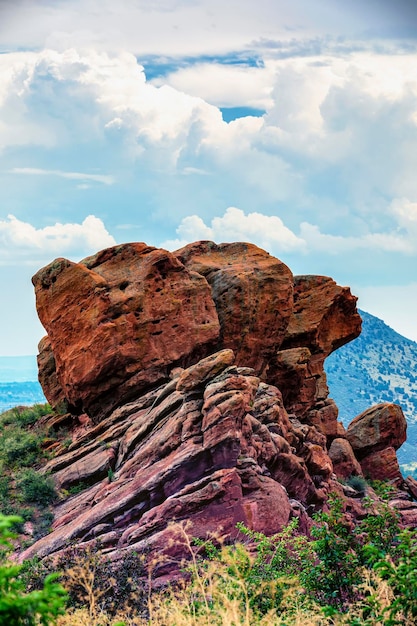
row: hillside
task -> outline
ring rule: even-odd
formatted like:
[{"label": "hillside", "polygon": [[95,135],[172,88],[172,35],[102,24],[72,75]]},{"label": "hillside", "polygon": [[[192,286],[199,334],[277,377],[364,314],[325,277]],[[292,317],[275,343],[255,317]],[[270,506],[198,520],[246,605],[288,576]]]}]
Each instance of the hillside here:
[{"label": "hillside", "polygon": [[330,397],[334,399],[339,408],[339,418],[346,427],[354,417],[372,405],[382,402],[394,402],[401,405],[408,422],[407,441],[398,452],[398,458],[404,472],[408,474],[417,469],[417,343],[404,337],[385,324],[382,320],[360,310],[363,323],[361,335],[353,341],[343,346],[328,357],[325,364],[330,392]]}]

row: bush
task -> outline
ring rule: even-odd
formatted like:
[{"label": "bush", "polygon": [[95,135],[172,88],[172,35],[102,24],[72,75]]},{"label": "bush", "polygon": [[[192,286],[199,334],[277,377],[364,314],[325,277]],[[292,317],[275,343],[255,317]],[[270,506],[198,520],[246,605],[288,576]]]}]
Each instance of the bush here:
[{"label": "bush", "polygon": [[19,517],[7,517],[0,514],[0,544],[4,547],[0,555],[0,623],[9,626],[35,626],[39,624],[47,626],[55,621],[58,616],[64,613],[66,593],[62,586],[56,582],[57,574],[51,574],[44,579],[42,589],[26,593],[23,582],[19,577],[22,566],[9,563],[7,559],[7,552],[10,547],[9,540],[15,537],[10,530],[11,526],[22,521]]},{"label": "bush", "polygon": [[13,424],[20,426],[26,426],[35,424],[40,418],[51,413],[51,409],[50,405],[46,403],[47,404],[36,404],[31,407],[15,407],[3,413],[0,417],[0,426],[4,426]]},{"label": "bush", "polygon": [[17,466],[24,467],[29,467],[34,465],[37,461],[41,453],[40,443],[41,439],[37,434],[30,432],[26,432],[21,428],[17,426],[9,428],[3,432],[0,441],[0,459],[6,468],[13,468]]},{"label": "bush", "polygon": [[21,491],[23,502],[34,504],[44,507],[52,503],[57,498],[57,494],[52,477],[40,474],[32,469],[26,469],[20,473],[17,479],[17,486]]},{"label": "bush", "polygon": [[395,624],[402,624],[404,621],[398,620],[399,614],[411,619],[415,624],[417,621],[417,535],[416,531],[404,530],[399,535],[399,542],[395,549],[393,556],[388,555],[378,561],[374,566],[376,571],[380,574],[382,578],[388,582],[394,593],[394,599],[390,606],[386,611],[388,618],[386,622],[387,626],[391,626]]},{"label": "bush", "polygon": [[367,484],[366,480],[361,476],[357,475],[352,475],[346,480],[346,484],[360,493],[365,493]]}]

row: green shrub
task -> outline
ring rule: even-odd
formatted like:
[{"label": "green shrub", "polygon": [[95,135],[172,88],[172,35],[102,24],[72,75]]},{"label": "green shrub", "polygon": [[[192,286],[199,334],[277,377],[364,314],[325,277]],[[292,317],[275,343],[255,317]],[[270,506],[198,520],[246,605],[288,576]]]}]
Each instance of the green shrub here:
[{"label": "green shrub", "polygon": [[311,532],[314,541],[312,547],[317,557],[316,563],[311,568],[304,568],[300,575],[303,583],[307,589],[321,604],[333,606],[343,612],[354,597],[357,584],[361,583],[363,578],[360,571],[360,559],[357,552],[358,543],[350,525],[344,515],[343,500],[335,494],[330,494],[328,503],[330,507],[329,512],[322,512],[314,516],[315,524]]},{"label": "green shrub", "polygon": [[346,484],[360,493],[365,493],[367,485],[366,479],[361,476],[357,475],[352,475],[346,480]]},{"label": "green shrub", "polygon": [[44,507],[56,500],[57,494],[52,478],[49,476],[41,474],[32,469],[26,469],[20,473],[17,479],[17,487],[20,489],[23,502],[35,504]]},{"label": "green shrub", "polygon": [[52,409],[48,403],[44,404],[36,404],[31,407],[15,407],[3,413],[0,417],[0,427],[14,424],[15,425],[23,426],[34,425],[42,416],[50,414]]},{"label": "green shrub", "polygon": [[416,623],[417,621],[417,534],[416,530],[411,531],[407,529],[401,532],[398,537],[399,541],[393,556],[388,555],[378,561],[374,567],[384,580],[386,580],[394,592],[394,599],[387,611],[388,617],[385,623],[389,626],[404,623],[399,619],[399,614],[411,619]]},{"label": "green shrub", "polygon": [[4,430],[0,439],[0,459],[6,468],[13,468],[17,466],[24,467],[29,467],[34,465],[38,460],[41,453],[40,443],[41,439],[38,435],[32,432],[27,432],[18,426],[13,426]]},{"label": "green shrub", "polygon": [[0,514],[0,545],[4,546],[0,556],[0,623],[9,626],[36,626],[40,624],[46,626],[53,623],[58,616],[64,613],[64,609],[66,598],[66,593],[62,586],[56,582],[57,574],[51,574],[45,578],[41,589],[27,593],[23,582],[19,577],[22,566],[7,562],[7,552],[10,547],[9,540],[15,537],[10,529],[12,525],[22,521],[17,517],[7,517]]}]

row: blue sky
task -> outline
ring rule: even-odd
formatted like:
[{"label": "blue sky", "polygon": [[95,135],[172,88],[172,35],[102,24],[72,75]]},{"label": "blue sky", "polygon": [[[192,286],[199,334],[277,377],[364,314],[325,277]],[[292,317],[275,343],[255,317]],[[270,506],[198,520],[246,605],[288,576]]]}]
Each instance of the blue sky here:
[{"label": "blue sky", "polygon": [[253,241],[287,263],[296,274],[328,274],[359,296],[359,306],[382,319],[401,333],[417,341],[417,7],[416,2],[379,0],[221,0],[12,0],[0,3],[0,290],[0,355],[35,354],[43,330],[37,319],[30,276],[59,255],[76,261],[104,247],[126,241],[140,241],[173,249],[198,239]]}]

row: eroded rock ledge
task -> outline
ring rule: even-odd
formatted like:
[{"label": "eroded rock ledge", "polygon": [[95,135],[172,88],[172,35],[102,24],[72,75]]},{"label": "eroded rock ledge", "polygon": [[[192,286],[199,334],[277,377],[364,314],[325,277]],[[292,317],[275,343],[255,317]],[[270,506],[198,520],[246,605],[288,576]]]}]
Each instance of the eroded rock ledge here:
[{"label": "eroded rock ledge", "polygon": [[[47,399],[63,418],[50,424],[66,422],[70,430],[70,445],[60,445],[43,471],[51,473],[62,494],[51,533],[26,550],[22,557],[54,555],[74,541],[82,545],[97,540],[114,559],[127,550],[172,551],[170,521],[189,520],[191,534],[202,537],[219,529],[230,538],[235,538],[237,521],[268,534],[276,532],[296,514],[303,529],[309,528],[309,514],[323,506],[330,491],[344,492],[337,478],[370,472],[378,465],[379,478],[386,458],[389,478],[402,482],[394,450],[405,440],[405,420],[400,408],[389,404],[354,422],[347,433],[339,421],[336,404],[329,398],[323,364],[327,355],[360,334],[361,322],[352,293],[329,278],[317,276],[294,277],[285,264],[253,245],[244,243],[220,244],[198,242],[173,253],[135,242],[110,248],[77,264],[60,258],[34,275],[38,314],[48,334],[39,344],[39,377]],[[368,447],[362,442],[365,429],[373,429],[374,439]],[[67,495],[75,489],[82,490],[76,495]]]}]

